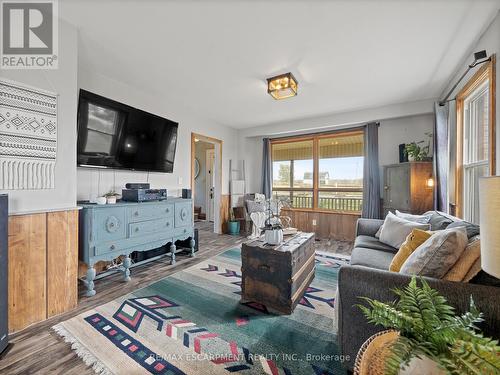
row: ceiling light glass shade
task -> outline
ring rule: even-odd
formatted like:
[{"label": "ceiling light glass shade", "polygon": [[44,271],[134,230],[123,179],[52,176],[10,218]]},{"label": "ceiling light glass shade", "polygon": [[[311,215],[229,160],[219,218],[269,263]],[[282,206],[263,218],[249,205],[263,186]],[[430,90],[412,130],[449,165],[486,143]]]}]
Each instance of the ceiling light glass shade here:
[{"label": "ceiling light glass shade", "polygon": [[284,74],[273,77],[267,79],[268,85],[268,92],[273,98],[278,100],[287,98],[292,97],[297,95],[297,89],[298,83],[293,74],[289,72]]}]

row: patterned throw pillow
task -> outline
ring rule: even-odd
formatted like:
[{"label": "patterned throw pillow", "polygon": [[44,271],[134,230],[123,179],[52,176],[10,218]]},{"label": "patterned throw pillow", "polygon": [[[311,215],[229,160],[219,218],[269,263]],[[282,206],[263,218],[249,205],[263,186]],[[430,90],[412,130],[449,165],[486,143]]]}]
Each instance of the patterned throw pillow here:
[{"label": "patterned throw pillow", "polygon": [[399,272],[403,264],[413,252],[429,238],[432,234],[431,232],[425,231],[418,229],[413,229],[406,239],[406,240],[401,246],[399,250],[396,254],[392,260],[390,265],[389,270],[393,272]]},{"label": "patterned throw pillow", "polygon": [[400,273],[422,276],[426,276],[440,279],[443,278],[460,257],[467,245],[468,241],[466,231],[464,227],[459,227],[439,231],[435,233],[414,251],[404,263],[401,268]]},{"label": "patterned throw pillow", "polygon": [[248,214],[250,214],[254,212],[265,212],[266,208],[266,206],[265,202],[258,202],[250,200],[248,200],[246,201]]},{"label": "patterned throw pillow", "polygon": [[480,241],[477,237],[470,240],[465,249],[457,261],[446,274],[444,277],[445,280],[454,281],[465,281],[464,279],[478,259],[480,259]]}]

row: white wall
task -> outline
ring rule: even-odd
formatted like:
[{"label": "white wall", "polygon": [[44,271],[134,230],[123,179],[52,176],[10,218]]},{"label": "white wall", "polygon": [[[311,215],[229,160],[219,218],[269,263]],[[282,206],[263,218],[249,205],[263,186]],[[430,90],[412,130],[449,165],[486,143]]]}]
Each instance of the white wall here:
[{"label": "white wall", "polygon": [[77,102],[77,32],[74,26],[60,20],[59,29],[59,56],[58,69],[52,70],[1,70],[0,77],[5,78],[49,91],[55,92],[59,95],[58,102],[57,156],[55,174],[55,189],[37,190],[9,190],[0,192],[9,194],[9,213],[18,213],[49,210],[76,207],[76,124]]},{"label": "white wall", "polygon": [[[468,64],[472,63],[473,57],[473,53],[482,50],[486,50],[488,55],[495,54],[497,59],[496,74],[496,111],[497,115],[496,124],[496,161],[497,169],[496,174],[500,176],[500,122],[498,118],[498,114],[500,110],[500,35],[500,12],[499,12],[484,33],[479,37],[477,41],[463,60],[458,65],[456,74],[450,81],[448,86],[443,92],[442,96],[444,96],[451,88],[465,70]],[[451,98],[459,92],[478,69],[474,69],[463,79],[461,83],[453,93]]]},{"label": "white wall", "polygon": [[[427,113],[418,115],[384,120],[379,120],[380,124],[379,133],[379,161],[381,168],[381,180],[382,178],[382,166],[399,162],[399,144],[429,139],[425,135],[426,132],[433,132],[434,116],[430,113],[433,107],[429,105]],[[269,134],[248,137],[240,133],[238,148],[242,154],[241,158],[245,159],[247,174],[247,192],[261,192],[262,151],[263,145],[262,141],[263,136],[269,136]],[[314,132],[325,131],[324,127],[315,128],[309,129],[309,133]],[[339,129],[346,126],[330,127],[327,129]],[[271,133],[276,127],[270,127],[266,132]],[[311,119],[310,123],[314,124],[318,119]],[[253,135],[254,129],[249,129],[249,133]],[[286,133],[278,135],[286,137]]]},{"label": "white wall", "polygon": [[222,140],[223,146],[222,194],[228,194],[228,179],[229,159],[237,159],[237,131],[207,119],[202,119],[191,113],[189,109],[178,106],[170,106],[169,102],[165,97],[148,93],[140,89],[98,74],[80,66],[78,77],[78,87],[175,121],[179,123],[177,147],[173,173],[152,173],[112,170],[99,170],[84,168],[78,168],[77,175],[77,194],[78,200],[91,200],[111,189],[120,192],[126,182],[150,182],[153,188],[167,188],[170,195],[180,195],[180,188],[190,188],[191,178],[191,132],[202,134]]}]

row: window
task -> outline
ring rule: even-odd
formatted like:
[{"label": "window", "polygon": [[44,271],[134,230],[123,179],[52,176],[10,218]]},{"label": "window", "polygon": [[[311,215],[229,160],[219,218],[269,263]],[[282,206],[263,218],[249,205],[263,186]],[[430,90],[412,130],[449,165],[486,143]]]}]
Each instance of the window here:
[{"label": "window", "polygon": [[490,62],[484,65],[467,84],[457,97],[457,179],[456,183],[457,197],[457,216],[461,216],[464,220],[479,224],[479,198],[478,185],[480,177],[487,176],[495,173],[495,150],[493,129],[494,125],[493,110],[494,103],[492,93],[494,89],[494,62]]},{"label": "window", "polygon": [[273,196],[280,198],[287,198],[293,208],[326,211],[360,212],[362,205],[363,169],[363,134],[360,130],[341,133],[316,135],[279,140],[272,140],[271,145],[271,150],[273,166]]}]

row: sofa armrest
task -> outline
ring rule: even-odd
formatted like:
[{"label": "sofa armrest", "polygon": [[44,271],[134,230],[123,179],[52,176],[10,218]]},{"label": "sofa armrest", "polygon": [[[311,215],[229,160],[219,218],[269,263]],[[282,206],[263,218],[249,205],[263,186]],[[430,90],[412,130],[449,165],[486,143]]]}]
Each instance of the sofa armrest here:
[{"label": "sofa armrest", "polygon": [[[394,300],[395,296],[390,289],[401,288],[409,284],[412,276],[360,266],[342,266],[339,271],[338,280],[338,295],[335,306],[338,310],[338,330],[337,337],[342,355],[349,356],[349,361],[345,361],[345,366],[352,370],[357,353],[362,345],[369,337],[377,332],[384,330],[382,326],[374,326],[368,322],[356,304],[367,304],[358,297],[366,297],[386,302]],[[450,304],[456,309],[456,313],[460,314],[468,310],[471,294],[477,307],[484,315],[485,321],[478,325],[486,336],[499,338],[500,334],[500,288],[488,286],[457,282],[452,282],[429,278],[424,278],[429,284],[433,288],[446,298]]]},{"label": "sofa armrest", "polygon": [[363,235],[372,236],[373,238],[380,227],[381,227],[384,222],[384,220],[376,219],[369,219],[361,218],[357,220],[356,229],[356,236]]}]

